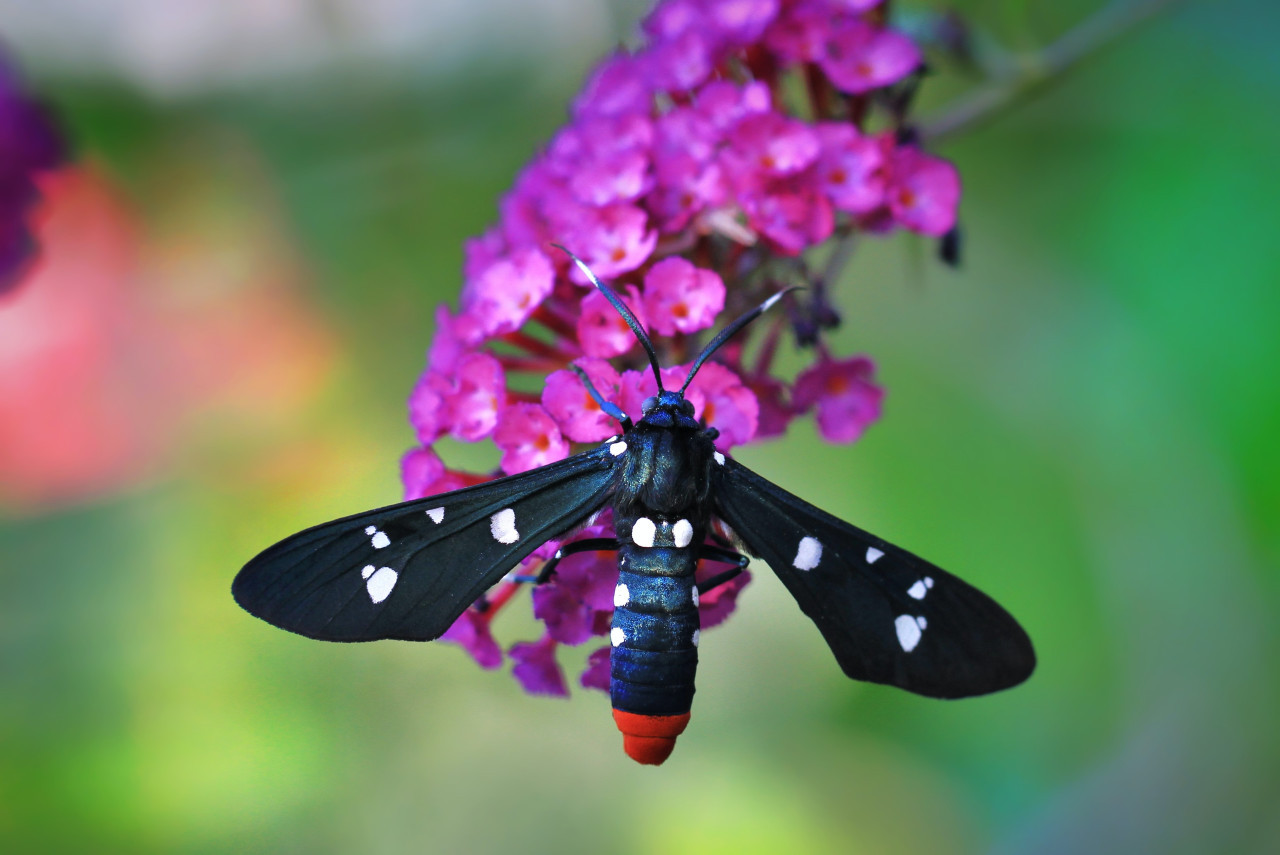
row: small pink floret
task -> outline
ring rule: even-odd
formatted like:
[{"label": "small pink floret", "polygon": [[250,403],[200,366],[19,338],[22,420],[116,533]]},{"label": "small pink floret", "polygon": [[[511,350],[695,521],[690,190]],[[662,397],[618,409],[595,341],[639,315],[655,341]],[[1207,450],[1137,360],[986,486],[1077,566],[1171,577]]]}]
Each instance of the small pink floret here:
[{"label": "small pink floret", "polygon": [[530,470],[568,457],[569,448],[553,418],[541,405],[522,403],[507,407],[501,412],[494,435],[495,444],[502,450],[501,467],[507,474],[514,474]]},{"label": "small pink floret", "polygon": [[645,278],[644,299],[648,317],[652,319],[651,328],[662,335],[696,332],[710,327],[724,307],[725,287],[721,278],[716,272],[700,268],[682,257],[673,256],[660,261],[650,269]]},{"label": "small pink floret", "polygon": [[794,392],[796,408],[803,411],[816,407],[816,418],[819,430],[824,439],[832,442],[849,443],[857,440],[880,415],[884,390],[874,382],[875,364],[870,358],[854,357],[846,360],[826,360],[805,371],[797,379]]}]

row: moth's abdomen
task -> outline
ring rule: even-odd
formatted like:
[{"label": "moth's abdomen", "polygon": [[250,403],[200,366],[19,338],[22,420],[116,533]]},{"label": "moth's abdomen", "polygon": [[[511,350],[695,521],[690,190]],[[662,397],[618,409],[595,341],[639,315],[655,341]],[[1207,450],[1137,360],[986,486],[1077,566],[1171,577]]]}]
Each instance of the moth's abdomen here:
[{"label": "moth's abdomen", "polygon": [[624,746],[629,756],[641,763],[661,764],[672,751],[676,737],[687,725],[694,692],[699,626],[695,574],[697,559],[691,524],[687,520],[653,521],[643,517],[637,519],[619,552],[620,571],[611,632],[611,694],[615,720],[624,735]]}]

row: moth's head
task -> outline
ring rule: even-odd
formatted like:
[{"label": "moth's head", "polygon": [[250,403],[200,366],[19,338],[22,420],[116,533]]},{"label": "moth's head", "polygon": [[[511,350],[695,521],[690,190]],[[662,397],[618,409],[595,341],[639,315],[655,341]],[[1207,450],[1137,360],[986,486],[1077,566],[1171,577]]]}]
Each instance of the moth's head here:
[{"label": "moth's head", "polygon": [[693,418],[694,410],[693,404],[685,398],[682,392],[662,390],[658,395],[647,398],[642,405],[642,423],[657,427],[682,427],[696,429],[701,425]]}]

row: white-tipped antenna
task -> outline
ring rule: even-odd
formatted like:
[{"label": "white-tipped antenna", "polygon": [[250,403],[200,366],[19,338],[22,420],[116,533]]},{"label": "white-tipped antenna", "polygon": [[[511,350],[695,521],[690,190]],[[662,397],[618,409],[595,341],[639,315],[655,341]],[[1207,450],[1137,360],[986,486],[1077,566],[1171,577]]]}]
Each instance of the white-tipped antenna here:
[{"label": "white-tipped antenna", "polygon": [[598,290],[604,295],[623,318],[646,352],[656,380],[659,394],[664,391],[657,357],[651,341],[638,320],[616,292],[598,279],[585,262],[561,244],[551,244],[556,248],[566,253],[577,265]]},{"label": "white-tipped antenna", "polygon": [[732,337],[774,305],[786,294],[798,290],[804,290],[797,286],[785,289],[771,296],[759,306],[740,317],[727,327],[720,331],[698,356],[693,365],[680,391],[682,395],[702,365],[716,350]]}]

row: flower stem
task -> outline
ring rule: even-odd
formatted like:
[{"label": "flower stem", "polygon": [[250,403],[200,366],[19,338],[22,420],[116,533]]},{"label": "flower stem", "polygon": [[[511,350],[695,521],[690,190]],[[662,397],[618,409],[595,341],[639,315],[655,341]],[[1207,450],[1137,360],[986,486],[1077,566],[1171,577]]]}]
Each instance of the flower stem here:
[{"label": "flower stem", "polygon": [[1026,55],[1013,63],[1009,72],[999,76],[961,97],[935,117],[920,124],[919,135],[925,141],[934,142],[968,130],[994,118],[1059,80],[1083,60],[1181,0],[1117,0],[1088,18],[1044,48]]}]

